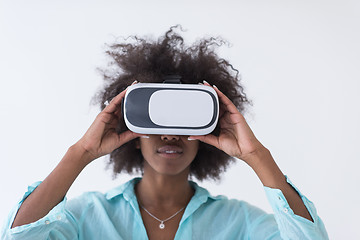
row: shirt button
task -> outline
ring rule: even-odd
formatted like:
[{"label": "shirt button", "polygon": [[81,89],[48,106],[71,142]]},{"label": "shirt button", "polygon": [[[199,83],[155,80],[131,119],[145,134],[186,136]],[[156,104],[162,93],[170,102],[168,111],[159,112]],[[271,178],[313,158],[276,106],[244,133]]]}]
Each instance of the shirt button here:
[{"label": "shirt button", "polygon": [[61,220],[61,216],[59,214],[57,217],[57,220]]},{"label": "shirt button", "polygon": [[51,221],[47,220],[46,219],[45,224],[50,224],[50,222]]},{"label": "shirt button", "polygon": [[286,213],[289,211],[287,210],[289,209],[285,208],[282,210]]}]

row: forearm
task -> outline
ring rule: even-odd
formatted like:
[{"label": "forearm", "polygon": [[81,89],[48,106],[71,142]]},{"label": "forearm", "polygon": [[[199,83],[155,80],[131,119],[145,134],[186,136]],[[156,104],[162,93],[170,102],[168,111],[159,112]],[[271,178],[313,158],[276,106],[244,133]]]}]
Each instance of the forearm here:
[{"label": "forearm", "polygon": [[295,214],[303,217],[311,221],[313,221],[301,198],[294,188],[287,182],[285,177],[273,159],[269,150],[265,148],[263,148],[251,156],[247,162],[249,165],[255,172],[264,186],[272,188],[280,189],[286,198],[288,203]]},{"label": "forearm", "polygon": [[91,162],[91,157],[79,146],[76,144],[69,148],[66,154],[57,166],[48,176],[23,202],[19,209],[12,225],[12,228],[18,226],[30,223],[38,220],[43,217],[55,206],[63,199],[72,184],[80,173],[89,162]]}]

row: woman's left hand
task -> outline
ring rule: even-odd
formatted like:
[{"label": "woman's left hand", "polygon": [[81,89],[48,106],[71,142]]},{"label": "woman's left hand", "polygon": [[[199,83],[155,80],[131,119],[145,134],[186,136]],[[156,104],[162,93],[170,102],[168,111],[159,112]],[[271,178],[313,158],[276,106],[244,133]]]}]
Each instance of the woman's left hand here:
[{"label": "woman's left hand", "polygon": [[[231,156],[239,158],[247,162],[250,160],[252,155],[265,148],[257,139],[247,123],[243,116],[229,98],[228,98],[215,86],[213,86],[214,90],[216,91],[220,101],[220,111],[219,120],[220,132],[219,137],[211,134],[200,136],[190,136],[189,139],[196,139],[206,143],[214,146]],[[203,84],[210,86],[207,82]]]},{"label": "woman's left hand", "polygon": [[[214,146],[231,156],[236,157],[241,159],[251,166],[261,181],[264,186],[275,189],[280,189],[295,214],[303,217],[311,221],[314,221],[308,211],[299,195],[291,185],[287,182],[285,177],[275,162],[270,153],[257,139],[243,116],[237,109],[235,105],[220,91],[214,86],[220,100],[220,114],[219,118],[220,132],[219,136],[215,136],[211,134],[200,136],[190,136],[191,139],[197,139],[206,143]],[[209,86],[209,84],[203,83]]]}]

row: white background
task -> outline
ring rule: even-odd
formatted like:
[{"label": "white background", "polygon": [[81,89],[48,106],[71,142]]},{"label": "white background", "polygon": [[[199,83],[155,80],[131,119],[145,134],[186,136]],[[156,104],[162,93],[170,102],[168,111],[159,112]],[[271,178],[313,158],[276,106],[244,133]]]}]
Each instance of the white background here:
[{"label": "white background", "polygon": [[[256,135],[271,152],[281,168],[304,194],[312,200],[325,224],[331,239],[360,239],[358,214],[360,214],[359,173],[360,73],[360,1],[339,0],[335,1],[288,1],[284,0],[270,1],[49,1],[1,1],[0,3],[0,156],[0,180],[1,188],[0,221],[4,220],[11,207],[19,200],[28,185],[47,176],[60,160],[68,148],[82,136],[98,112],[98,108],[89,106],[91,98],[102,85],[102,79],[95,69],[107,64],[104,53],[105,43],[111,43],[117,36],[127,36],[133,34],[159,36],[171,26],[179,23],[187,30],[184,34],[186,42],[190,43],[202,36],[221,36],[232,43],[232,47],[222,47],[218,52],[241,71],[245,91],[254,104],[246,117]],[[231,198],[243,199],[266,210],[271,211],[260,182],[250,168],[239,160],[224,174],[221,182],[206,181],[200,184],[215,194],[224,194]],[[104,158],[93,163],[83,171],[68,193],[68,197],[73,197],[85,191],[104,191],[127,180],[131,176],[124,175],[113,181],[111,170],[105,170],[106,162]]]}]

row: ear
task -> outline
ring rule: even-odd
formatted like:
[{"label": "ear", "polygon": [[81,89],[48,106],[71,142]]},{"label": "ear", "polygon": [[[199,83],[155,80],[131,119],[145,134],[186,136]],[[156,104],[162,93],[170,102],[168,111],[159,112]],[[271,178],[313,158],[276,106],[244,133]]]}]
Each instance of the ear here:
[{"label": "ear", "polygon": [[135,140],[135,145],[136,149],[141,149],[140,144],[140,139],[138,138],[136,139]]}]

